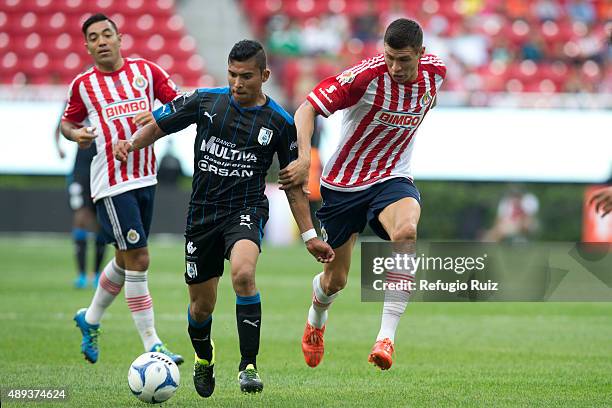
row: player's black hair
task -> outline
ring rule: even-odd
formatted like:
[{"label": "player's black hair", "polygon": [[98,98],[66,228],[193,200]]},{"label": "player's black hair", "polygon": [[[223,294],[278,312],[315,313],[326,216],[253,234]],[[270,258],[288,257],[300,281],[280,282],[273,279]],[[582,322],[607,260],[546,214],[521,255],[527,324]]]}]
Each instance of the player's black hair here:
[{"label": "player's black hair", "polygon": [[118,29],[115,23],[115,22],[105,15],[101,13],[96,13],[86,19],[82,26],[82,31],[85,36],[86,36],[87,30],[91,25],[97,22],[104,21],[108,20],[114,29],[116,33],[118,33]]},{"label": "player's black hair", "polygon": [[261,72],[265,70],[267,66],[266,54],[262,46],[259,42],[252,40],[241,40],[234,45],[229,54],[228,59],[228,63],[235,61],[242,62],[254,57],[257,65]]},{"label": "player's black hair", "polygon": [[405,48],[408,46],[412,47],[416,51],[420,51],[423,43],[423,32],[421,27],[416,21],[404,18],[400,18],[392,22],[387,28],[384,37],[384,42],[390,47],[397,50]]}]

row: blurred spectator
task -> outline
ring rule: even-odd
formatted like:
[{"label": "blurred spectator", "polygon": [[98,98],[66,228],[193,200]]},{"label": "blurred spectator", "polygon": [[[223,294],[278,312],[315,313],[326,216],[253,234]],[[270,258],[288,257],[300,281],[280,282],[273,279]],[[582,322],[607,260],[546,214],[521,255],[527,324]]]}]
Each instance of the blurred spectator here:
[{"label": "blurred spectator", "polygon": [[376,12],[373,0],[369,0],[367,4],[367,8],[366,12],[355,17],[353,24],[353,36],[358,39],[364,42],[370,42],[377,41],[380,37],[379,15]]},{"label": "blurred spectator", "polygon": [[342,35],[338,28],[329,23],[331,20],[326,16],[321,20],[315,17],[306,20],[301,34],[302,48],[306,55],[314,56],[322,54],[334,55],[339,52],[343,44],[343,40]]},{"label": "blurred spectator", "polygon": [[523,59],[527,60],[531,60],[535,62],[539,62],[543,60],[545,55],[545,46],[543,41],[540,35],[536,32],[532,31],[529,35],[528,39],[522,44],[521,51],[521,55]]},{"label": "blurred spectator", "polygon": [[533,14],[538,18],[540,22],[549,21],[547,20],[555,21],[559,20],[562,14],[562,10],[560,6],[558,1],[550,0],[538,0],[532,5]]},{"label": "blurred spectator", "polygon": [[475,15],[479,13],[483,10],[485,4],[484,0],[458,0],[458,8],[462,15],[469,16]]},{"label": "blurred spectator", "polygon": [[465,25],[460,25],[459,30],[456,36],[452,41],[452,53],[467,66],[471,68],[479,67],[485,64],[488,60],[487,45],[487,39],[484,35],[474,32],[470,32]]},{"label": "blurred spectator", "polygon": [[[404,8],[404,4],[402,0],[391,0],[388,11],[384,12],[381,17],[380,22],[380,27],[386,27],[393,21],[397,19],[402,18],[408,16]],[[423,21],[420,22],[423,23]]]},{"label": "blurred spectator", "polygon": [[576,42],[578,49],[578,56],[583,59],[593,59],[603,63],[604,54],[607,50],[606,43],[607,38],[603,32],[599,33],[591,27],[578,23],[574,23],[579,26],[579,32],[576,36]]},{"label": "blurred spectator", "polygon": [[[283,82],[289,98],[298,98],[306,84],[320,81],[328,71],[319,68],[323,65],[334,65],[338,68],[359,62],[365,55],[381,51],[380,28],[400,17],[416,18],[423,26],[426,52],[438,55],[447,65],[448,73],[444,91],[457,91],[466,93],[465,104],[481,103],[496,97],[490,92],[507,92],[509,80],[514,79],[513,92],[542,92],[541,84],[545,79],[547,92],[593,93],[610,92],[612,81],[610,33],[612,26],[612,8],[609,3],[577,0],[558,1],[554,0],[424,0],[417,1],[391,0],[380,1],[368,0],[352,2],[339,0],[335,5],[344,4],[345,10],[318,14],[314,17],[290,17],[280,14],[271,18],[267,28],[269,49],[272,61],[279,61],[273,55],[300,57],[299,63],[280,58],[281,65],[292,66],[290,70],[278,70],[289,75]],[[470,92],[480,92],[480,99],[469,96]],[[306,58],[315,63],[314,68],[306,63]]]},{"label": "blurred spectator", "polygon": [[518,19],[523,18],[529,14],[529,8],[527,0],[507,0],[505,3],[506,12],[505,14],[513,19]]},{"label": "blurred spectator", "polygon": [[485,241],[500,242],[516,242],[527,241],[538,229],[537,213],[539,208],[539,202],[535,195],[523,191],[516,187],[511,187],[500,201],[494,226],[487,232],[483,238]]},{"label": "blurred spectator", "polygon": [[269,53],[278,55],[291,56],[301,55],[302,51],[300,44],[300,40],[301,30],[296,22],[291,22],[287,16],[280,14],[274,16],[269,20],[267,29],[268,31],[268,37],[267,46]]},{"label": "blurred spectator", "polygon": [[578,73],[577,69],[571,69],[564,83],[563,92],[572,93],[581,93],[583,85]]},{"label": "blurred spectator", "polygon": [[516,58],[514,54],[513,47],[507,38],[502,36],[494,37],[492,45],[490,49],[490,58],[492,62],[502,63],[502,64],[506,65]]},{"label": "blurred spectator", "polygon": [[305,100],[308,94],[318,82],[315,71],[315,67],[316,63],[315,60],[303,59],[300,65],[300,70],[296,79],[292,92],[290,96],[292,101],[291,105],[294,110],[298,108],[301,103]]},{"label": "blurred spectator", "polygon": [[447,18],[441,15],[434,15],[427,23],[427,24],[424,28],[424,45],[425,43],[427,53],[433,53],[445,61],[450,53],[449,44],[445,36],[449,29],[449,23]]},{"label": "blurred spectator", "polygon": [[567,12],[572,20],[582,22],[587,24],[591,24],[595,22],[596,16],[596,11],[591,1],[583,0],[570,0],[567,4]]}]

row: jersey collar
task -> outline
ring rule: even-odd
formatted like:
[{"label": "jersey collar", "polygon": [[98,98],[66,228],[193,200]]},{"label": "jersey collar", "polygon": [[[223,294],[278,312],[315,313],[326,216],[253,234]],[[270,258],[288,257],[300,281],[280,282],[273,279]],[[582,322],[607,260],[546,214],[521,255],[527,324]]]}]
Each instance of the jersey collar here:
[{"label": "jersey collar", "polygon": [[119,73],[124,70],[125,67],[127,62],[125,58],[122,58],[122,62],[121,66],[117,70],[110,72],[101,71],[95,64],[93,65],[94,71],[102,75],[115,75]]},{"label": "jersey collar", "polygon": [[264,104],[246,108],[241,106],[236,102],[231,93],[231,88],[229,91],[230,103],[240,111],[242,112],[255,111],[260,110],[264,108],[269,105],[270,101],[270,97],[267,95],[263,95],[267,98]]}]

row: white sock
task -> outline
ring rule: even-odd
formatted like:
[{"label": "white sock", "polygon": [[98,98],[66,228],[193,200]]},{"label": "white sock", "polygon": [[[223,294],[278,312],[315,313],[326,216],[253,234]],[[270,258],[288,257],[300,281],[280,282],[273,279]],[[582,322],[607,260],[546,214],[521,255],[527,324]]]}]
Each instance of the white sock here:
[{"label": "white sock", "polygon": [[313,278],[313,291],[312,304],[309,309],[308,320],[309,324],[317,328],[322,328],[326,323],[328,316],[328,310],[335,298],[338,296],[339,292],[327,296],[320,285],[320,279],[324,272],[322,272]]},{"label": "white sock", "polygon": [[98,285],[91,303],[86,312],[85,317],[86,322],[94,325],[99,324],[102,317],[105,311],[110,305],[121,290],[124,284],[125,278],[125,271],[117,265],[114,258],[104,267],[100,277]]},{"label": "white sock", "polygon": [[144,345],[145,351],[149,351],[154,345],[161,342],[156,332],[154,325],[154,316],[152,300],[148,290],[147,271],[134,271],[126,270],[125,289],[125,295],[127,303],[140,336]]},{"label": "white sock", "polygon": [[[404,312],[408,303],[410,292],[406,290],[386,290],[385,292],[383,309],[380,329],[376,339],[377,341],[388,338],[393,342],[400,318]],[[398,283],[408,281],[414,281],[415,271],[411,268],[392,271],[386,273],[386,282],[394,282]],[[408,254],[409,257],[414,257],[416,254]],[[393,256],[397,255],[393,252]]]}]

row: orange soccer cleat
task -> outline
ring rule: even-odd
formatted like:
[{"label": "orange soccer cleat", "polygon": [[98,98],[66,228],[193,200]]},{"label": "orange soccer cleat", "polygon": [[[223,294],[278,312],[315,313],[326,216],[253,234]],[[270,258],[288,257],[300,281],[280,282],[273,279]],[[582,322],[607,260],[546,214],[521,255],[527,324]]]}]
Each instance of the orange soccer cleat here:
[{"label": "orange soccer cleat", "polygon": [[370,354],[369,353],[368,362],[372,363],[382,370],[386,370],[390,368],[392,364],[392,357],[394,350],[393,342],[389,338],[385,338],[385,339],[377,341],[374,345]]},{"label": "orange soccer cleat", "polygon": [[307,365],[314,368],[321,362],[324,352],[324,341],[323,337],[325,329],[325,325],[320,329],[310,325],[307,321],[302,340],[302,350]]}]

